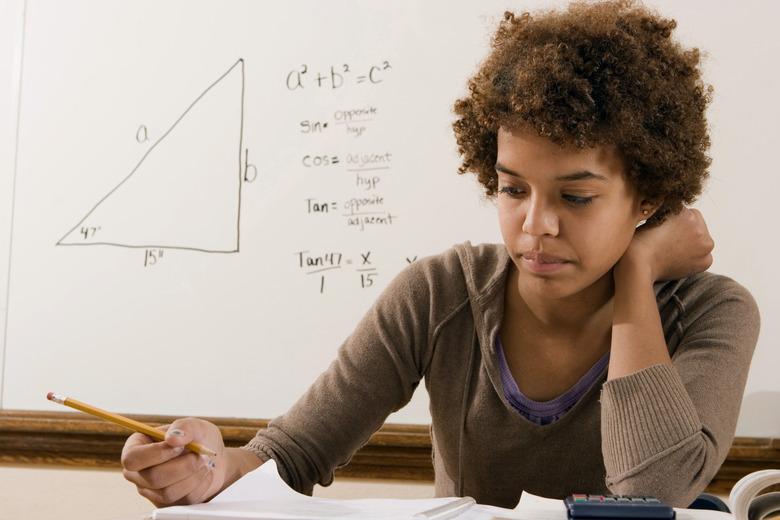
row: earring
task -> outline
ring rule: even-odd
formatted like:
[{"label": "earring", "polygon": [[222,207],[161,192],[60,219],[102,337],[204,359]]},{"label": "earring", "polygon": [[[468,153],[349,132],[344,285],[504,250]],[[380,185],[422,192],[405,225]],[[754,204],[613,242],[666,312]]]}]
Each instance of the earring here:
[{"label": "earring", "polygon": [[[636,228],[638,228],[645,224],[647,221],[647,219],[646,218],[641,220],[637,223]],[[649,210],[643,210],[643,215],[646,216],[649,214]]]}]

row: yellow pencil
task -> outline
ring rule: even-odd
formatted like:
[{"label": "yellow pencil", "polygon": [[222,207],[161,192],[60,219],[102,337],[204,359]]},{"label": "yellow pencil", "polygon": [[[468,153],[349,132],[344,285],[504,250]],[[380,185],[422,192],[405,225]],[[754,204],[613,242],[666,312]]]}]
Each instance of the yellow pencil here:
[{"label": "yellow pencil", "polygon": [[[53,402],[67,406],[141,433],[160,440],[165,439],[165,432],[161,430],[132,419],[88,405],[77,400],[49,392],[47,395],[47,399]],[[212,456],[216,456],[217,453],[195,442],[190,442],[184,447],[196,453]]]}]

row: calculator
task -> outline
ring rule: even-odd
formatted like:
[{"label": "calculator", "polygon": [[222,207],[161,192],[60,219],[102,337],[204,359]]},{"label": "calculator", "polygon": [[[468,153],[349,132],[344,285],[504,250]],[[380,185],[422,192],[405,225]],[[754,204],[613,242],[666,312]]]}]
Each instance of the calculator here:
[{"label": "calculator", "polygon": [[575,520],[581,519],[585,520],[608,519],[636,519],[671,520],[675,518],[675,511],[673,507],[655,498],[646,496],[573,494],[564,500],[568,518]]}]

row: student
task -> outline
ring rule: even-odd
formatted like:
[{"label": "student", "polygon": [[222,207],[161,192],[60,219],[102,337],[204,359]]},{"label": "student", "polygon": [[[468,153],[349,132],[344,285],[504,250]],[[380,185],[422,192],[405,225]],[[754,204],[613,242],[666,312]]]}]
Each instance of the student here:
[{"label": "student", "polygon": [[[339,350],[338,357],[288,413],[275,419],[244,448],[225,449],[216,426],[193,418],[174,421],[163,443],[135,433],[128,440],[121,456],[126,478],[156,505],[205,501],[266,460],[275,459],[283,478],[296,490],[309,494],[315,484],[330,485],[335,468],[345,464],[392,412],[406,405],[421,380],[429,393],[437,496],[470,495],[481,503],[513,507],[523,490],[558,499],[575,492],[653,495],[678,507],[690,504],[715,475],[730,447],[759,326],[758,310],[749,292],[730,279],[704,272],[711,264],[712,241],[700,212],[686,207],[701,191],[710,161],[705,111],[711,91],[700,79],[698,51],[684,49],[670,38],[676,23],[630,1],[573,4],[566,10],[506,16],[494,38],[490,55],[468,85],[468,96],[456,102],[454,128],[462,159],[461,173],[473,171],[496,202],[504,244],[474,246],[468,243],[410,265],[386,289]],[[208,461],[180,447],[193,439],[220,453]]]}]

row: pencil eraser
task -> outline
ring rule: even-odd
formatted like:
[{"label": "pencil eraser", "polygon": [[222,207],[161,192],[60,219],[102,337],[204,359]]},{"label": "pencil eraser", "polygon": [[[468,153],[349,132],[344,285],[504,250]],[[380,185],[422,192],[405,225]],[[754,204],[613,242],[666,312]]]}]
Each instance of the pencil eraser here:
[{"label": "pencil eraser", "polygon": [[47,395],[47,399],[52,401],[54,394],[53,392],[49,392]]}]

